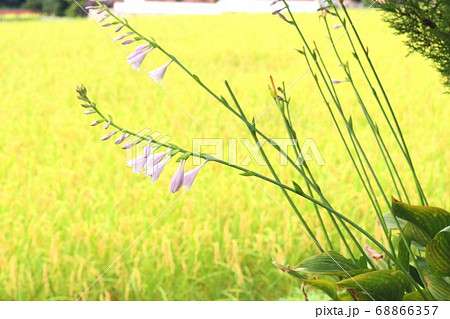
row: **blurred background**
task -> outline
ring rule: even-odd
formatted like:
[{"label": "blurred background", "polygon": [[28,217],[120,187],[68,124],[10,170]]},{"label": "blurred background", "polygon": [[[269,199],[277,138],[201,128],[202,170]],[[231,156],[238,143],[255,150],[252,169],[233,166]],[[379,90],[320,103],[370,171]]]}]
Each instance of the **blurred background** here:
[{"label": "blurred background", "polygon": [[[89,127],[94,118],[84,115],[74,88],[82,82],[87,88],[89,96],[105,114],[111,114],[118,124],[135,131],[150,127],[172,137],[172,142],[189,149],[193,138],[221,138],[225,140],[249,137],[245,127],[199,88],[174,64],[168,70],[162,87],[198,121],[198,126],[159,88],[143,72],[135,73],[126,62],[126,54],[90,19],[76,16],[79,11],[72,1],[2,1],[0,6],[7,7],[0,16],[0,78],[0,126],[0,300],[74,300],[124,252],[178,197],[169,193],[169,182],[178,164],[169,164],[155,185],[125,167],[126,154],[111,142],[99,142],[105,133],[102,127]],[[273,267],[272,260],[293,265],[317,251],[310,239],[253,181],[226,167],[208,163],[200,172],[198,182],[170,208],[166,215],[133,246],[82,298],[90,300],[304,300],[298,283]],[[296,50],[300,43],[293,29],[271,14],[226,13],[211,15],[126,15],[130,22],[143,33],[154,38],[217,92],[226,95],[223,80],[229,81],[249,117],[261,115],[273,101],[267,89],[270,74],[279,86],[283,80],[289,86],[308,68]],[[417,54],[409,55],[402,36],[395,36],[377,10],[370,10],[356,23],[396,111],[429,201],[434,206],[449,208],[448,133],[449,101],[439,75],[424,58]],[[309,73],[305,73],[291,89],[293,115],[300,141],[312,137],[325,161],[325,167],[309,163],[325,193],[335,207],[380,238],[376,219]],[[353,121],[386,188],[394,193],[382,160],[376,153],[372,136],[349,86],[339,86],[347,111],[353,113]],[[298,20],[310,40],[315,40],[322,52],[329,46],[325,28],[315,13],[297,13]],[[271,137],[285,137],[277,108],[271,108],[257,123]],[[325,239],[311,205],[300,199],[295,201],[323,244]],[[168,61],[157,52],[152,52],[142,65],[150,71]],[[337,79],[344,75],[331,51],[323,56]],[[276,188],[262,183],[265,190],[290,213],[289,206]],[[296,176],[292,169],[278,167],[282,180],[289,184]],[[400,166],[410,194],[416,194],[406,167]],[[394,141],[387,139],[395,160],[403,163]],[[345,39],[336,44],[353,64]],[[251,161],[250,168],[266,174],[267,169]],[[246,157],[244,146],[238,143],[238,160]],[[364,11],[355,8],[350,12],[356,20]],[[310,299],[325,298],[311,290]],[[338,235],[330,228],[330,236],[338,243]],[[379,116],[380,129],[388,132]],[[362,75],[355,72],[354,78],[363,80]]]}]

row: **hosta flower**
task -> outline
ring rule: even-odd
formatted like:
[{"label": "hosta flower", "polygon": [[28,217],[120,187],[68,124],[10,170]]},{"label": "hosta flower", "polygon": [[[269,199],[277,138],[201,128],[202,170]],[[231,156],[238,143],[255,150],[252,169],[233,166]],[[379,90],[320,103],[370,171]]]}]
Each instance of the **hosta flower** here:
[{"label": "hosta flower", "polygon": [[107,129],[108,129],[111,123],[111,121],[109,121],[105,124],[104,128]]},{"label": "hosta flower", "polygon": [[108,140],[108,139],[117,133],[119,131],[115,130],[117,131],[114,131],[110,133],[109,133],[101,138],[102,141]]},{"label": "hosta flower", "polygon": [[85,115],[88,115],[96,113],[94,110],[87,110],[83,112]]},{"label": "hosta flower", "polygon": [[148,170],[146,176],[150,176],[152,177],[151,180],[152,183],[156,182],[159,178],[166,164],[169,162],[170,158],[171,157],[167,157],[165,160],[152,167],[152,168]]},{"label": "hosta flower", "polygon": [[340,80],[335,79],[331,79],[331,81],[333,84],[337,84],[346,82],[350,81],[348,79]]},{"label": "hosta flower", "polygon": [[147,170],[147,173],[145,176],[149,176],[152,174],[148,174],[148,172],[152,170],[153,167],[160,163],[162,159],[172,151],[173,150],[169,149],[164,152],[156,153],[155,155],[152,151],[152,155],[148,156],[146,161],[145,166]]},{"label": "hosta flower", "polygon": [[206,163],[206,161],[202,163],[202,164],[195,168],[189,171],[184,174],[184,178],[183,185],[187,186],[186,187],[186,191],[190,189],[194,181],[194,180],[202,166]]},{"label": "hosta flower", "polygon": [[132,67],[132,69],[136,69],[138,71],[146,56],[152,49],[154,48],[147,44],[142,46],[137,47],[135,51],[127,57],[127,61]]},{"label": "hosta flower", "polygon": [[101,25],[104,27],[108,27],[112,25],[112,23],[106,23]]},{"label": "hosta flower", "polygon": [[149,77],[153,79],[155,83],[157,82],[161,83],[165,73],[172,60],[169,61],[169,62],[162,66],[154,70],[149,73]]},{"label": "hosta flower", "polygon": [[184,168],[185,160],[181,160],[180,163],[179,167],[173,176],[171,181],[170,188],[170,192],[173,193],[177,192],[183,185],[184,181]]},{"label": "hosta flower", "polygon": [[335,25],[334,24],[333,29],[337,29],[342,27],[342,25]]},{"label": "hosta flower", "polygon": [[132,34],[132,32],[127,32],[129,33],[122,34],[118,36],[113,40],[118,41]]}]

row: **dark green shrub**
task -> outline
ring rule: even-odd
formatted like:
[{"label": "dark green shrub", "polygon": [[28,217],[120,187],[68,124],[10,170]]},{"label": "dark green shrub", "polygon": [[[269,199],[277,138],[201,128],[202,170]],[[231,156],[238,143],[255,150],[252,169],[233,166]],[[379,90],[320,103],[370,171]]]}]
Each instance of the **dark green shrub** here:
[{"label": "dark green shrub", "polygon": [[384,18],[399,34],[405,34],[408,38],[406,45],[410,48],[411,52],[418,52],[431,61],[442,75],[446,86],[450,87],[450,0],[433,0],[429,1],[411,0],[385,0],[385,3],[380,3],[377,7],[387,13]]}]

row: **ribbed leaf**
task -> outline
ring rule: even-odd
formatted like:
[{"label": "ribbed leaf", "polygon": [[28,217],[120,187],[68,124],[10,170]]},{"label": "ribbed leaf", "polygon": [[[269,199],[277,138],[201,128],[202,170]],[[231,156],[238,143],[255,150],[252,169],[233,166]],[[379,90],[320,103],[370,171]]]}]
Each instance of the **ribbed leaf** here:
[{"label": "ribbed leaf", "polygon": [[430,241],[426,247],[426,259],[429,270],[433,275],[440,276],[450,276],[450,226],[445,228],[441,231]]},{"label": "ribbed leaf", "polygon": [[337,292],[338,288],[335,283],[326,280],[312,279],[308,279],[300,274],[299,272],[288,266],[280,264],[275,261],[271,261],[275,266],[282,271],[287,273],[300,281],[315,287],[323,291],[335,301],[340,301],[339,297],[337,296]]},{"label": "ribbed leaf", "polygon": [[[414,291],[409,293],[408,293],[404,295],[403,300],[404,301],[426,301],[423,297],[421,293],[418,291]],[[422,290],[423,293],[431,297],[427,291],[426,290]]]},{"label": "ribbed leaf", "polygon": [[406,238],[411,241],[411,244],[420,250],[425,250],[425,248],[428,242],[433,238],[429,236],[425,231],[420,228],[409,222],[408,222],[404,228],[403,230]]},{"label": "ribbed leaf", "polygon": [[450,277],[441,277],[433,275],[429,270],[427,264],[426,259],[422,257],[417,257],[417,262],[419,266],[423,273],[425,282],[428,289],[434,299],[442,301],[450,301]]},{"label": "ribbed leaf", "polygon": [[405,243],[403,239],[399,235],[398,242],[398,260],[402,266],[406,269],[409,269],[409,252]]},{"label": "ribbed leaf", "polygon": [[[390,210],[384,214],[383,215],[384,220],[388,229],[398,229],[398,227],[394,217]],[[404,220],[400,218],[397,218],[398,221],[401,227],[405,226],[407,222]]]},{"label": "ribbed leaf", "polygon": [[322,275],[338,275],[340,276],[350,274],[348,275],[353,275],[362,273],[369,270],[359,268],[357,265],[337,252],[333,251],[328,251],[328,253],[322,253],[308,258],[304,260],[300,263],[296,269],[297,271],[306,272],[313,274]]},{"label": "ribbed leaf", "polygon": [[337,294],[338,288],[336,284],[330,281],[318,279],[313,279],[309,280],[299,280],[314,287],[319,289],[324,292],[331,298],[335,301],[339,301],[340,300]]},{"label": "ribbed leaf", "polygon": [[412,223],[424,231],[432,238],[442,229],[450,225],[450,213],[443,209],[435,207],[427,206],[417,206],[411,205],[397,201],[393,199],[391,211],[396,216],[406,220]]},{"label": "ribbed leaf", "polygon": [[440,277],[432,275],[429,271],[425,271],[424,274],[426,283],[429,290],[432,295],[436,300],[443,301],[450,301],[450,282],[449,284],[450,278],[448,277]]},{"label": "ribbed leaf", "polygon": [[400,270],[377,270],[374,271],[358,275],[352,278],[343,280],[337,283],[337,286],[341,288],[351,289],[359,295],[363,299],[367,300],[372,298],[379,301],[402,300],[406,289],[408,286],[408,282],[406,277]]}]

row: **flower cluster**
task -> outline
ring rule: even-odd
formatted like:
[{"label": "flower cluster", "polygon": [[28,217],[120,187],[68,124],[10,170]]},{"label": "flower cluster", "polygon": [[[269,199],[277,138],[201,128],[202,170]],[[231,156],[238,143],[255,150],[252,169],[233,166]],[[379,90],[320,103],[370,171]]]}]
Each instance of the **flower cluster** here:
[{"label": "flower cluster", "polygon": [[[140,142],[148,140],[147,144],[143,149],[142,154],[133,158],[125,163],[128,167],[132,168],[132,172],[138,175],[142,173],[144,177],[149,177],[152,183],[156,182],[159,178],[165,167],[169,163],[172,158],[172,154],[178,153],[180,149],[171,149],[170,146],[158,142],[149,137],[142,137],[121,128],[114,123],[111,117],[107,120],[97,109],[95,103],[91,102],[87,96],[87,90],[83,85],[77,87],[78,98],[84,102],[80,105],[86,109],[83,113],[86,115],[97,114],[102,118],[91,123],[91,127],[104,123],[104,129],[109,131],[110,127],[115,128],[99,139],[105,142],[118,133],[123,133],[114,142],[116,145],[123,144],[122,149],[125,150],[135,148]],[[174,193],[180,190],[185,185],[187,191],[191,188],[200,169],[206,162],[206,160],[200,165],[186,172],[184,170],[186,159],[192,154],[183,150],[183,155],[180,158],[180,163],[178,168],[172,178],[170,186],[170,192]],[[131,137],[136,137],[137,139],[123,143]],[[157,152],[161,147],[166,147],[166,151]]]},{"label": "flower cluster", "polygon": [[[105,13],[105,8],[101,6],[87,6],[86,10],[97,10],[97,14],[101,17],[96,21],[103,27],[115,26],[114,31],[118,34],[113,40],[117,42],[122,40],[121,44],[125,46],[143,40],[131,30],[127,32],[121,33],[122,29],[126,28],[128,24],[117,21],[107,22],[104,21],[112,17],[109,13]],[[149,43],[147,42],[136,47],[132,53],[127,56],[127,62],[131,65],[132,69],[139,71],[144,60],[148,53],[149,53],[155,48]],[[168,67],[171,64],[172,60],[171,60],[162,66],[157,68],[152,71],[148,72],[149,77],[156,83],[161,83]],[[135,38],[132,38],[133,34]]]}]

